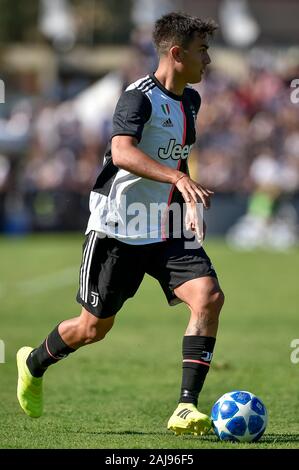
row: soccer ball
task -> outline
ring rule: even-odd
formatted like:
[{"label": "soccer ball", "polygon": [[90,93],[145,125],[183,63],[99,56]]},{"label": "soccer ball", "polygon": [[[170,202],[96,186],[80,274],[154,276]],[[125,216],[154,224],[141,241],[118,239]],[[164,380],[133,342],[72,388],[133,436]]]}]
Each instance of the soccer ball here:
[{"label": "soccer ball", "polygon": [[216,401],[212,409],[211,416],[213,426],[215,434],[222,440],[242,442],[256,442],[263,434],[267,425],[267,409],[261,400],[251,392],[237,390],[225,394]]}]

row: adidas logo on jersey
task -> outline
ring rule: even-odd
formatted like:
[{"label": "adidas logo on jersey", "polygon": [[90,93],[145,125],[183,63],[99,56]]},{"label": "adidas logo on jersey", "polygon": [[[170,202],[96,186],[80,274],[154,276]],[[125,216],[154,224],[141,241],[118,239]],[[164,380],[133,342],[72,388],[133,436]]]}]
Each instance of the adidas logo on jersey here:
[{"label": "adidas logo on jersey", "polygon": [[170,118],[167,119],[167,120],[163,122],[162,126],[165,127],[173,127],[173,124]]}]

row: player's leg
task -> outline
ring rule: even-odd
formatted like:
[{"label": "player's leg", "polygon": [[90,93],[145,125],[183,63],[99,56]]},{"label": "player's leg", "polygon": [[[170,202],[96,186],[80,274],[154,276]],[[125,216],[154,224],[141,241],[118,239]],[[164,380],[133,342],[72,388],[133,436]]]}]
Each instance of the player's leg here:
[{"label": "player's leg", "polygon": [[22,409],[31,417],[37,417],[41,416],[43,408],[43,404],[42,381],[44,373],[50,365],[54,364],[74,352],[82,346],[102,340],[113,326],[115,315],[107,318],[99,318],[82,308],[81,315],[77,317],[64,321],[54,328],[40,346],[35,349],[28,347],[24,347],[19,350],[17,354],[18,378],[17,396]]},{"label": "player's leg", "polygon": [[81,347],[102,340],[113,326],[115,315],[105,318],[99,318],[89,312],[83,307],[80,316],[70,319],[64,321],[58,325],[53,330],[39,347],[32,351],[27,360],[27,366],[34,377],[41,377],[49,366],[68,356],[69,354],[74,352]]},{"label": "player's leg", "polygon": [[158,279],[170,305],[174,305],[181,301],[189,306],[191,313],[190,319],[183,340],[183,374],[180,398],[178,407],[171,417],[168,423],[168,428],[178,433],[193,433],[200,434],[206,432],[212,424],[207,415],[200,413],[197,409],[197,402],[199,393],[203,385],[210,363],[213,351],[218,324],[218,318],[224,300],[224,296],[219,286],[216,273],[203,247],[195,243],[190,244],[183,238],[175,238],[170,240],[159,250],[152,253],[151,262],[147,272]]},{"label": "player's leg", "polygon": [[115,315],[107,317],[100,318],[91,313],[83,307],[80,316],[64,321],[58,325],[58,330],[61,337],[67,345],[75,350],[82,346],[96,342],[97,342],[105,338],[106,334],[110,331],[114,323]]},{"label": "player's leg", "polygon": [[[135,247],[131,247],[112,239],[99,237],[93,230],[87,237],[83,246],[83,254],[80,272],[80,284],[77,299],[83,308],[80,316],[64,321],[57,326],[53,330],[39,347],[33,350],[29,347],[21,348],[17,354],[17,361],[19,378],[17,395],[21,406],[28,415],[34,417],[39,417],[42,412],[42,378],[45,371],[49,366],[68,356],[82,346],[98,341],[104,338],[113,325],[115,315],[121,308],[124,302],[135,294],[142,280],[144,273],[142,266],[140,252],[135,253]],[[128,266],[130,266],[130,274],[128,277]]]},{"label": "player's leg", "polygon": [[183,340],[183,377],[181,395],[180,401],[197,405],[198,397],[201,390],[212,359],[218,326],[219,315],[224,302],[224,295],[220,287],[217,279],[213,277],[203,277],[188,281],[175,289],[175,295],[189,307],[191,313],[189,322]]},{"label": "player's leg", "polygon": [[189,307],[191,313],[189,322],[183,340],[183,367],[181,393],[178,406],[168,423],[168,428],[179,434],[185,432],[193,432],[196,434],[201,434],[208,431],[211,424],[208,416],[198,412],[197,407],[198,397],[204,383],[211,361],[217,333],[219,315],[224,302],[224,295],[219,285],[217,278],[213,277],[202,277],[190,280],[177,287],[174,291],[175,295]]}]

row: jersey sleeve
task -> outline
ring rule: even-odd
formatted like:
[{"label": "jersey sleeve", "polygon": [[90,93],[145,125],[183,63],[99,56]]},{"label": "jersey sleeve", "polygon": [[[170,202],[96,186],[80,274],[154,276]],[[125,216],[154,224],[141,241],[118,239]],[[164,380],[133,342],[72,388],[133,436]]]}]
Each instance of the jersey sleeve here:
[{"label": "jersey sleeve", "polygon": [[143,93],[140,90],[134,89],[123,92],[117,104],[113,118],[113,126],[111,138],[117,135],[126,135],[135,137],[140,142],[145,123],[150,119],[152,111],[152,107],[150,99]]}]

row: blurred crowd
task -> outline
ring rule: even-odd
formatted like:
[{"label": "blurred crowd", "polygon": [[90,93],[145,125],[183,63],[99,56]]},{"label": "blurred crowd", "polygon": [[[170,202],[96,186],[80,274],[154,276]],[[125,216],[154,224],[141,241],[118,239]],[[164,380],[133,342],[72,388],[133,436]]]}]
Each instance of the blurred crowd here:
[{"label": "blurred crowd", "polygon": [[[48,214],[47,222],[57,194],[60,199],[59,205],[63,204],[60,194],[74,194],[87,210],[87,196],[101,167],[111,128],[111,119],[118,97],[127,84],[146,74],[155,63],[153,50],[139,51],[138,60],[125,70],[111,73],[93,83],[73,77],[58,80],[52,90],[34,97],[22,96],[15,100],[8,113],[0,119],[0,187],[2,212],[13,206],[13,212],[25,212],[29,202],[37,212]],[[268,195],[273,203],[282,194],[295,194],[299,189],[299,107],[292,104],[290,83],[292,79],[299,76],[299,69],[284,69],[279,71],[270,66],[259,67],[249,63],[247,73],[236,76],[210,66],[202,83],[196,86],[202,97],[202,104],[197,123],[197,138],[192,157],[192,174],[200,183],[220,193],[243,193],[252,194],[261,191]],[[138,42],[139,47],[148,48],[150,44]]]},{"label": "blurred crowd", "polygon": [[282,74],[266,69],[258,69],[251,67],[246,78],[238,80],[229,78],[224,74],[211,70],[203,85],[203,102],[198,121],[198,140],[197,144],[200,180],[209,187],[218,191],[232,191],[251,192],[257,187],[270,186],[278,191],[293,193],[299,189],[299,108],[292,103],[290,97],[291,92],[290,83],[293,77],[299,75],[299,70],[284,70]]}]

